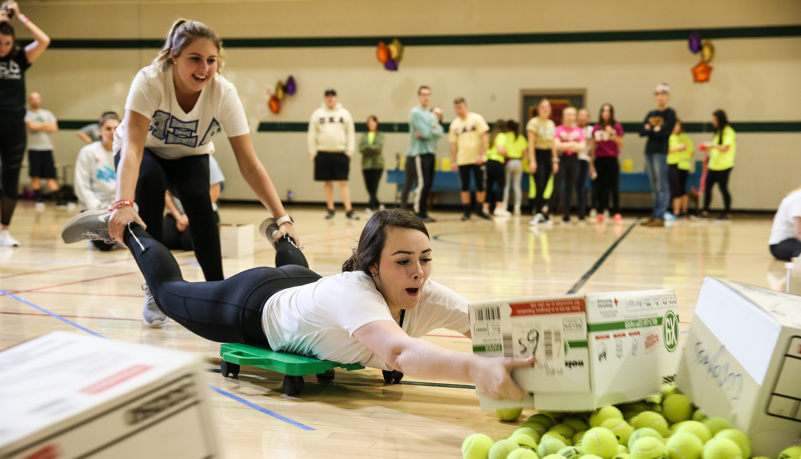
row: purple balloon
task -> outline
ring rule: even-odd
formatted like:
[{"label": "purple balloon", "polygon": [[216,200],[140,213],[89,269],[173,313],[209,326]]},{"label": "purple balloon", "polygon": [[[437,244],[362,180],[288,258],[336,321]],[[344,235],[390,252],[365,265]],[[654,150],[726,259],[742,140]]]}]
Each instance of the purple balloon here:
[{"label": "purple balloon", "polygon": [[694,54],[698,53],[701,49],[701,36],[700,32],[695,31],[690,34],[688,43],[690,51]]},{"label": "purple balloon", "polygon": [[392,59],[389,59],[385,64],[385,69],[391,71],[397,71],[398,69],[398,65],[396,61]]},{"label": "purple balloon", "polygon": [[286,81],[284,89],[287,94],[292,95],[296,92],[297,88],[296,82],[293,76],[290,75]]}]

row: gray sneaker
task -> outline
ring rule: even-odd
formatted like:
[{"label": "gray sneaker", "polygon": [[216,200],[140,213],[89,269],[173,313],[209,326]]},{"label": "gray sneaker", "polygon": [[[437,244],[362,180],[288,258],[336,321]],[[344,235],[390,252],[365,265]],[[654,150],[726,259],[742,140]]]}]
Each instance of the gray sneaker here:
[{"label": "gray sneaker", "polygon": [[276,232],[278,232],[279,228],[275,219],[273,218],[266,218],[260,225],[259,229],[259,233],[268,240],[273,247],[275,246],[274,240]]},{"label": "gray sneaker", "polygon": [[145,324],[151,327],[157,327],[162,325],[167,322],[167,317],[159,308],[147,284],[143,283],[141,287],[145,295],[145,303],[144,305],[142,319]]},{"label": "gray sneaker", "polygon": [[91,240],[100,240],[113,245],[116,241],[110,237],[108,229],[108,221],[111,214],[108,210],[88,210],[77,215],[70,219],[63,227],[61,233],[61,237],[65,243],[73,243],[84,239]]}]

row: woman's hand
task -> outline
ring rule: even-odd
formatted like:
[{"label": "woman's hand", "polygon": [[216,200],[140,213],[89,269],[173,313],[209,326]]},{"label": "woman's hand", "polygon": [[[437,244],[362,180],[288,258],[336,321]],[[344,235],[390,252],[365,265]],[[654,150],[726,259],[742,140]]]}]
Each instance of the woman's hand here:
[{"label": "woman's hand", "polygon": [[529,171],[531,175],[535,174],[537,170],[537,163],[533,161],[531,161],[529,167]]},{"label": "woman's hand", "polygon": [[514,381],[511,376],[511,372],[517,368],[531,367],[536,362],[533,356],[525,360],[499,359],[482,358],[476,367],[473,378],[479,388],[492,399],[521,400],[526,394]]},{"label": "woman's hand", "polygon": [[109,233],[112,238],[122,243],[125,226],[131,221],[138,223],[144,229],[148,228],[139,216],[134,210],[132,206],[121,206],[112,212],[111,216],[108,221]]},{"label": "woman's hand", "polygon": [[301,246],[299,237],[296,232],[293,224],[286,222],[279,226],[279,231],[277,232],[273,242],[278,242],[280,238],[284,236],[285,234],[290,236],[294,240],[297,247],[300,248]]},{"label": "woman's hand", "polygon": [[185,231],[189,224],[189,222],[188,218],[185,214],[181,214],[175,218],[176,222],[175,226],[178,231],[181,232]]},{"label": "woman's hand", "polygon": [[11,16],[18,18],[18,19],[21,18],[21,10],[20,12],[19,6],[16,1],[12,0],[6,2],[5,7]]},{"label": "woman's hand", "polygon": [[558,173],[559,169],[559,161],[554,161],[553,163],[552,174],[555,175]]}]

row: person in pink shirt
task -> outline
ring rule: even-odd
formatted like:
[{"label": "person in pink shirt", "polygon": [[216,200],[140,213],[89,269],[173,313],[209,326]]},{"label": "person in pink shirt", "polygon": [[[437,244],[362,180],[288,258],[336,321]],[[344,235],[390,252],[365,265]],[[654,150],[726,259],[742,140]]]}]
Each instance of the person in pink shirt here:
[{"label": "person in pink shirt", "polygon": [[623,224],[619,209],[619,180],[620,170],[618,158],[624,143],[623,137],[624,133],[622,126],[615,119],[613,106],[607,103],[602,105],[599,116],[599,122],[594,126],[592,136],[592,145],[590,149],[591,166],[597,175],[593,185],[597,188],[597,194],[600,208],[596,223],[602,223],[609,213],[609,197],[612,196],[612,211],[616,224]]},{"label": "person in pink shirt", "polygon": [[578,178],[580,166],[578,157],[578,153],[586,147],[586,141],[583,129],[576,124],[577,113],[575,108],[569,107],[563,111],[562,116],[563,124],[556,127],[554,142],[555,150],[560,153],[559,167],[563,172],[563,187],[562,202],[563,214],[562,223],[569,223],[570,219],[570,211],[573,194]]}]

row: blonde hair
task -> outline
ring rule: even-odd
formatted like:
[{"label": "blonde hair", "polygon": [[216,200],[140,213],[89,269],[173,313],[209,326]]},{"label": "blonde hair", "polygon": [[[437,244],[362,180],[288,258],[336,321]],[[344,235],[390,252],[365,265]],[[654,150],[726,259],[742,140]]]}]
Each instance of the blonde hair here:
[{"label": "blonde hair", "polygon": [[214,43],[218,51],[217,55],[218,61],[217,73],[220,75],[225,61],[225,52],[222,45],[222,41],[213,29],[200,22],[181,18],[175,21],[169,32],[162,49],[154,60],[153,65],[163,71],[173,58],[179,56],[187,46],[197,39],[202,38],[210,40]]}]

